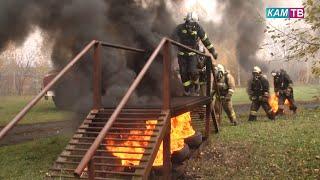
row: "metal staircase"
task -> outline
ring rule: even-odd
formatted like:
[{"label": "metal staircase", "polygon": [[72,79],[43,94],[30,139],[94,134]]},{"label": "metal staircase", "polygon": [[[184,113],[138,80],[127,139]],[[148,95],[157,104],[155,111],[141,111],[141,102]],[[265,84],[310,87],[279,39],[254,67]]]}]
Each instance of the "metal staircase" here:
[{"label": "metal staircase", "polygon": [[[94,175],[95,179],[106,179],[114,178],[121,179],[142,178],[150,173],[153,161],[158,151],[159,146],[164,136],[165,127],[168,123],[169,116],[168,112],[164,112],[159,109],[123,109],[114,123],[107,133],[107,136],[104,142],[100,144],[98,149],[93,157]],[[88,179],[88,169],[85,170],[80,177],[75,176],[74,172],[84,154],[89,148],[110,116],[113,111],[112,109],[101,109],[91,111],[75,133],[73,137],[65,149],[60,155],[51,169],[48,174],[48,178],[57,179]],[[118,157],[116,157],[111,153],[128,153],[142,155],[142,158],[122,158],[122,160],[140,161],[139,165],[123,165]],[[157,122],[151,133],[147,135],[143,133],[146,129],[146,120],[157,120]],[[124,151],[113,151],[107,150],[116,147],[139,148],[140,152]],[[147,140],[132,140],[128,139],[131,130],[136,130],[134,136],[148,136]],[[127,141],[144,142],[145,145],[136,146],[120,145],[122,141]],[[107,143],[111,141],[114,143]]]},{"label": "metal staircase", "polygon": [[[101,47],[115,48],[140,53],[145,53],[145,50],[107,43],[94,40],[87,45],[84,49],[61,70],[58,74],[27,106],[23,108],[11,122],[0,131],[0,140],[7,134],[9,130],[15,126],[44,95],[51,88],[73,67],[75,66],[90,49],[93,49],[93,106],[86,118],[77,130],[67,146],[55,162],[53,168],[49,169],[48,179],[109,179],[148,179],[153,164],[159,149],[161,142],[163,142],[163,179],[171,179],[170,138],[171,125],[170,121],[171,117],[187,111],[199,111],[206,116],[202,118],[195,115],[192,116],[202,121],[205,125],[205,137],[209,137],[211,114],[214,119],[213,123],[218,132],[217,122],[213,112],[211,112],[211,74],[212,64],[209,55],[197,51],[172,40],[164,37],[150,56],[145,65],[132,83],[117,107],[107,108],[103,108],[101,101],[101,66],[100,51]],[[186,97],[172,98],[170,92],[171,57],[170,52],[171,45],[179,46],[197,54],[207,57],[206,70],[207,68],[207,96],[199,97]],[[157,107],[147,106],[135,108],[127,108],[126,104],[152,64],[160,53],[162,58],[163,65],[162,82],[162,104]],[[115,154],[134,154],[138,157],[123,158],[116,157]],[[142,145],[123,145],[123,141],[128,141],[143,142]],[[115,147],[137,148],[141,150],[137,152],[128,151],[124,148],[115,151]],[[134,165],[122,164],[122,160],[138,161],[139,163]],[[150,130],[146,125],[150,120],[154,120],[152,126],[151,133],[142,133]],[[130,139],[131,135],[148,137],[141,140],[134,139]]]}]

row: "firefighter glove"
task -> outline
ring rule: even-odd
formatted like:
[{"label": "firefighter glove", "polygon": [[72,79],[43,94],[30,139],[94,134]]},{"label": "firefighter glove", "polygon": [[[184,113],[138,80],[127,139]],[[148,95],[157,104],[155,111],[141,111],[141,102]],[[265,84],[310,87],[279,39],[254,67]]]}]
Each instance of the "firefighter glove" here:
[{"label": "firefighter glove", "polygon": [[209,49],[209,51],[212,55],[215,60],[217,60],[218,55],[215,51],[214,48],[210,48],[212,49]]}]

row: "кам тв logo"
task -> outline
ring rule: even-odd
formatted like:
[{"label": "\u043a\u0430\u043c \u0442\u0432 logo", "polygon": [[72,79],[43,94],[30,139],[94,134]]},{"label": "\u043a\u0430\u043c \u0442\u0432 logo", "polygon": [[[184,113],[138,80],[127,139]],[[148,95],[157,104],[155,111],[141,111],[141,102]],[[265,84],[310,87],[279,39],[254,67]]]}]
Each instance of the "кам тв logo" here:
[{"label": "\u043a\u0430\u043c \u0442\u0432 logo", "polygon": [[266,8],[266,18],[304,18],[304,8]]}]

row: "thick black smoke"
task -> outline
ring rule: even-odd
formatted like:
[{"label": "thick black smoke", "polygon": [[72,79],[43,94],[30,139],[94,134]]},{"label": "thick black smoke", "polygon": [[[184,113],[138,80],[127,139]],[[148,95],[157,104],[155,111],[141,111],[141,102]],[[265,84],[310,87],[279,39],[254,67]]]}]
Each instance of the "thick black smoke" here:
[{"label": "thick black smoke", "polygon": [[265,26],[263,23],[258,21],[258,14],[263,8],[262,1],[249,0],[247,1],[227,0],[229,1],[223,1],[226,6],[224,13],[224,17],[233,24],[237,35],[236,45],[237,53],[237,57],[240,64],[245,70],[250,70],[255,65],[263,66],[261,68],[267,68],[256,58],[256,52],[258,51],[260,43],[263,41],[264,37],[264,33],[263,33]]},{"label": "thick black smoke", "polygon": [[[164,1],[149,2],[148,8],[144,8],[135,1],[101,0],[65,0],[61,1],[51,0],[32,0],[26,1],[14,0],[0,1],[0,52],[10,42],[19,44],[24,41],[28,34],[32,31],[34,27],[38,27],[48,34],[48,42],[54,42],[52,57],[53,63],[56,69],[60,69],[89,42],[94,39],[131,45],[145,49],[151,52],[160,41],[162,37],[170,34],[174,28],[175,24],[171,19],[169,13],[166,12]],[[140,55],[107,49],[102,51],[103,69],[103,83],[105,94],[103,100],[106,105],[113,105],[117,104],[145,63],[149,54],[145,55]],[[87,55],[82,62],[75,68],[73,72],[66,77],[56,88],[57,93],[56,100],[61,106],[68,106],[74,104],[78,107],[85,107],[87,108],[91,106],[92,74],[92,56]],[[136,104],[145,103],[149,101],[158,102],[161,97],[161,61],[158,60],[152,67],[138,89],[132,97],[130,104]]]},{"label": "thick black smoke", "polygon": [[[89,42],[94,39],[130,45],[152,51],[160,41],[163,36],[169,36],[177,24],[172,17],[166,6],[165,0],[153,1],[148,1],[147,7],[141,6],[137,1],[107,0],[30,0],[26,1],[16,0],[1,0],[0,5],[0,52],[4,49],[9,42],[22,43],[35,26],[48,34],[48,42],[54,43],[52,55],[52,60],[55,68],[60,69]],[[238,61],[247,70],[262,62],[257,60],[255,55],[262,40],[264,24],[257,22],[255,18],[256,12],[262,9],[262,3],[258,1],[219,0],[219,6],[224,7],[223,14],[223,22],[218,27],[216,24],[204,23],[205,28],[210,37],[214,37],[213,41],[217,44],[232,39],[236,45]],[[103,100],[105,105],[113,105],[117,104],[145,63],[149,54],[145,55],[105,49],[102,51],[103,69],[103,83],[105,94]],[[61,82],[57,88],[57,98],[61,98],[62,104],[68,106],[74,104],[78,107],[91,107],[92,73],[92,52],[75,68],[73,72]],[[160,59],[152,66],[140,86],[131,99],[130,104],[139,104],[149,102],[160,102],[161,94],[161,81],[162,67]],[[173,80],[174,88],[179,87],[179,83]]]},{"label": "thick black smoke", "polygon": [[247,71],[252,69],[256,65],[261,66],[264,70],[267,66],[261,60],[257,59],[256,54],[259,49],[259,44],[263,41],[264,37],[264,32],[265,24],[259,21],[259,15],[263,10],[263,5],[262,1],[252,0],[241,1],[237,0],[219,0],[219,6],[223,8],[222,22],[220,26],[211,25],[211,27],[215,27],[213,32],[219,43],[225,41],[230,41],[234,43],[236,48],[237,58],[240,65]]}]

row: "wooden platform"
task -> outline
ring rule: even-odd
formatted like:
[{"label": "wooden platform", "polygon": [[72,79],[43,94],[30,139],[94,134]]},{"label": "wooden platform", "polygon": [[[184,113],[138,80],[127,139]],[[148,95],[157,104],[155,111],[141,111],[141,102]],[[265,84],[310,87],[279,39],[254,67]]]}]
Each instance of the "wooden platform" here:
[{"label": "wooden platform", "polygon": [[[184,97],[172,97],[171,102],[171,115],[173,116],[181,114],[185,112],[190,111],[197,107],[202,106],[207,104],[211,101],[209,97],[205,96],[198,96],[188,97],[182,96]],[[161,104],[158,104],[155,103],[151,104],[144,104],[132,106],[126,106],[125,109],[161,109]],[[113,109],[116,107],[105,107],[105,109]]]}]

